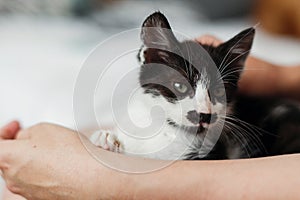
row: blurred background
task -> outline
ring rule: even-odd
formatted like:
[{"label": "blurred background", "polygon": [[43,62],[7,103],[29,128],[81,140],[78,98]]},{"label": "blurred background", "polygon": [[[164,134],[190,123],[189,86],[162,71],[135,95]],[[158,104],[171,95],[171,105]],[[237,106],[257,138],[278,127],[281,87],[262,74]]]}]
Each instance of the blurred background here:
[{"label": "blurred background", "polygon": [[[258,30],[255,40],[252,54],[277,64],[291,65],[300,63],[300,0],[287,0],[283,1],[275,0],[194,0],[181,1],[177,0],[43,0],[0,0],[0,126],[13,119],[20,120],[25,127],[44,121],[55,123],[74,128],[74,123],[72,103],[74,85],[82,63],[92,49],[99,43],[114,34],[130,29],[140,27],[144,19],[154,11],[159,10],[167,16],[173,28],[188,35],[192,38],[205,34],[212,34],[224,40],[228,39],[240,31],[250,26],[256,26]],[[126,44],[118,43],[114,48]]]}]

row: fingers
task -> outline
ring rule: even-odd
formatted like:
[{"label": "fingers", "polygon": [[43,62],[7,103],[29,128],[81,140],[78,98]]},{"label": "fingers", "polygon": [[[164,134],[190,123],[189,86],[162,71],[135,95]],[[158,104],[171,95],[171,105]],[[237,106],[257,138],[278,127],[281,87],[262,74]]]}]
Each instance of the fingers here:
[{"label": "fingers", "polygon": [[203,45],[211,45],[215,47],[220,45],[221,43],[222,45],[222,41],[216,37],[215,37],[211,35],[205,35],[201,36],[197,38],[196,37],[196,41],[197,41]]},{"label": "fingers", "polygon": [[20,125],[19,122],[15,121],[13,121],[9,123],[2,128],[0,130],[0,140],[9,139],[13,139],[15,138],[17,134],[20,129]]},{"label": "fingers", "polygon": [[20,125],[19,122],[15,121],[12,121],[0,129],[0,170],[3,171],[6,169],[12,158],[13,159],[14,159],[16,154],[14,153],[18,152],[18,149],[15,148],[20,148],[15,144],[19,144],[19,142],[11,139],[15,139],[16,136],[20,129]]}]

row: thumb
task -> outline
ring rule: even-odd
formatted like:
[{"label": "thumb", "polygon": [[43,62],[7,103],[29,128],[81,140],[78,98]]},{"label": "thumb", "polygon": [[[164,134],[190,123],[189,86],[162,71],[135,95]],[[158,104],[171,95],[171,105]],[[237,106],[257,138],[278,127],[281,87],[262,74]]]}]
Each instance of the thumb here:
[{"label": "thumb", "polygon": [[0,140],[9,139],[14,139],[17,133],[20,129],[20,125],[19,122],[15,121],[13,121],[9,123],[0,129]]}]

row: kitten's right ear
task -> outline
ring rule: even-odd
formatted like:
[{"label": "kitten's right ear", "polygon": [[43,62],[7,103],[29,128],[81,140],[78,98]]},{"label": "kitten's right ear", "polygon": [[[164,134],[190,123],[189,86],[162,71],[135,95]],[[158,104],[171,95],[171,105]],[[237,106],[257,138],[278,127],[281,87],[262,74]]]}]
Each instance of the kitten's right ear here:
[{"label": "kitten's right ear", "polygon": [[253,28],[249,28],[241,32],[228,41],[220,45],[218,48],[223,56],[224,56],[224,60],[222,60],[227,62],[220,63],[230,68],[235,67],[243,67],[247,57],[248,56],[252,46],[255,33],[255,29]]},{"label": "kitten's right ear", "polygon": [[141,38],[145,46],[152,48],[170,48],[170,47],[178,42],[172,31],[169,23],[167,19],[163,14],[159,12],[156,12],[147,17],[146,20],[143,22],[141,34]]}]

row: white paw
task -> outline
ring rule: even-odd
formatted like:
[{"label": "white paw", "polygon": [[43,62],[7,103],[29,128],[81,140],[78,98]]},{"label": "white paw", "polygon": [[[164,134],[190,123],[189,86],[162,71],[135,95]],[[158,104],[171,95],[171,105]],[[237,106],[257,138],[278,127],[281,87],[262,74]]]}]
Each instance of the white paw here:
[{"label": "white paw", "polygon": [[122,151],[122,146],[120,142],[114,134],[109,130],[99,130],[101,131],[96,131],[96,132],[92,134],[93,135],[89,138],[92,143],[97,146],[104,149],[109,151],[121,153]]}]

